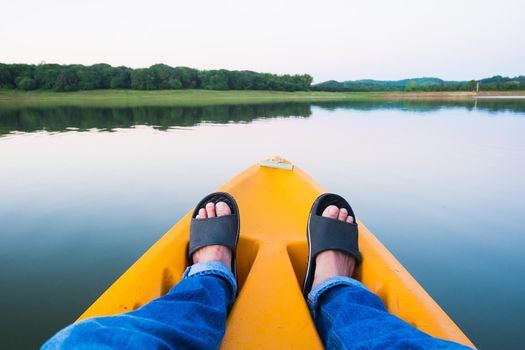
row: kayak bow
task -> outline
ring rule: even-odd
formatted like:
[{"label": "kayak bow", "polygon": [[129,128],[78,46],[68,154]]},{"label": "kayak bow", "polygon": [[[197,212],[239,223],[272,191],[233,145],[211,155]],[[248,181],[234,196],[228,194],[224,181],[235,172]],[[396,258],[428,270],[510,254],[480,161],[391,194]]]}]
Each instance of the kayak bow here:
[{"label": "kayak bow", "polygon": [[[241,215],[241,230],[237,256],[237,264],[239,280],[239,296],[227,320],[227,329],[221,348],[287,348],[316,349],[322,346],[301,291],[301,286],[306,268],[308,251],[305,230],[308,213],[315,198],[326,191],[304,172],[288,162],[277,158],[250,167],[217,190],[231,193],[239,204]],[[474,346],[458,327],[397,260],[359,220],[359,242],[363,262],[356,271],[356,277],[381,298],[389,311],[419,329],[433,336],[458,342],[470,346]],[[190,211],[121,276],[79,319],[131,311],[164,294],[179,281],[186,266],[186,251],[189,238]]]}]

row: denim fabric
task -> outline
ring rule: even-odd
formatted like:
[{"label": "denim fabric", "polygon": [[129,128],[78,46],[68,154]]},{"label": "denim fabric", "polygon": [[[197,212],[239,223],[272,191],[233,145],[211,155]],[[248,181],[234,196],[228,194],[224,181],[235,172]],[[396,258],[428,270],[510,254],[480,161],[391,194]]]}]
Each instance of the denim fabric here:
[{"label": "denim fabric", "polygon": [[237,295],[237,282],[235,277],[231,271],[223,263],[217,262],[206,262],[192,265],[187,268],[183,274],[182,278],[185,279],[189,277],[206,276],[217,276],[222,278],[226,280],[230,289],[230,301],[228,305],[229,310],[232,307]]},{"label": "denim fabric", "polygon": [[[236,280],[227,267],[220,263],[212,262],[192,265],[184,273],[182,281],[175,286],[165,295],[131,312],[112,316],[91,318],[72,325],[60,331],[43,345],[42,350],[63,349],[216,349],[220,346],[225,330],[227,313],[235,298],[237,290]],[[347,277],[336,277],[327,280],[313,288],[308,297],[308,301],[319,335],[328,349],[469,349],[458,344],[434,338],[418,330],[407,323],[388,313],[380,299],[359,282]]]},{"label": "denim fabric", "polygon": [[397,317],[387,312],[380,298],[371,292],[361,283],[353,279],[341,276],[328,279],[313,288],[308,296],[308,303],[311,311],[319,334],[327,349],[470,349],[462,345],[432,337],[408,324]]},{"label": "denim fabric", "polygon": [[318,304],[319,298],[325,291],[329,289],[338,285],[345,285],[358,287],[367,289],[362,283],[354,279],[348,277],[342,276],[338,276],[336,277],[329,278],[313,287],[308,295],[307,299],[310,310],[314,319],[316,318],[316,312]]},{"label": "denim fabric", "polygon": [[226,266],[220,263],[209,262],[194,265],[188,268],[183,275],[183,280],[174,287],[165,295],[131,312],[112,316],[91,318],[69,326],[60,331],[43,345],[42,350],[61,349],[217,349],[221,343],[225,330],[227,313],[235,298],[237,287],[235,278]]}]

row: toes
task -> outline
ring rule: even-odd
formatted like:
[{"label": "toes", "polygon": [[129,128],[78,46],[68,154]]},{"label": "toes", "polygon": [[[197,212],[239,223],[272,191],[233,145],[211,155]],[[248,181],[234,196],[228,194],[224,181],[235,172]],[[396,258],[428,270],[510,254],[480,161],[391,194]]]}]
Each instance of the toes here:
[{"label": "toes", "polygon": [[339,213],[339,209],[338,207],[334,205],[329,205],[331,206],[326,207],[324,211],[323,212],[322,216],[331,218],[336,219],[338,218]]},{"label": "toes", "polygon": [[222,216],[231,215],[231,210],[229,206],[224,202],[220,201],[215,206],[217,216]]},{"label": "toes", "polygon": [[207,203],[205,209],[206,207],[206,213],[208,218],[215,217],[216,215],[215,208],[215,204],[211,202],[209,203]]},{"label": "toes", "polygon": [[348,216],[346,220],[346,222],[350,223],[354,223],[354,218],[352,216]]},{"label": "toes", "polygon": [[198,215],[195,217],[198,219],[203,219],[207,218],[206,210],[204,208],[200,208],[202,209],[199,209]]},{"label": "toes", "polygon": [[346,221],[348,216],[348,212],[347,209],[343,208],[339,209],[338,220],[342,221]]}]

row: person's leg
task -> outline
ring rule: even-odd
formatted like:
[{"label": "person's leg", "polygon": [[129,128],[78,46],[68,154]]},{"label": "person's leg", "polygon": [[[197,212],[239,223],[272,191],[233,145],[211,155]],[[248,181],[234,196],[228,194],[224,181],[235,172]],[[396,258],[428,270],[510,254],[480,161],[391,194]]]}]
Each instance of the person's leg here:
[{"label": "person's leg", "polygon": [[[185,271],[182,281],[175,286],[165,295],[131,312],[112,316],[91,318],[72,325],[60,331],[43,345],[42,350],[59,349],[215,349],[219,347],[225,331],[227,313],[235,298],[237,289],[236,280],[231,270],[231,251],[223,246],[208,246],[197,251],[193,256],[194,264]],[[229,215],[229,209],[226,204],[217,203],[216,209],[214,205],[206,207],[204,214],[199,213],[198,218]]]},{"label": "person's leg", "polygon": [[[358,281],[351,278],[355,265],[355,259],[349,255],[336,251],[326,251],[319,254],[316,259],[316,270],[312,289],[308,296],[308,303],[311,311],[319,334],[327,349],[468,349],[461,345],[432,337],[419,330],[388,312],[379,298]],[[328,206],[322,215],[343,221],[353,222],[353,218],[343,211],[334,206]]]}]

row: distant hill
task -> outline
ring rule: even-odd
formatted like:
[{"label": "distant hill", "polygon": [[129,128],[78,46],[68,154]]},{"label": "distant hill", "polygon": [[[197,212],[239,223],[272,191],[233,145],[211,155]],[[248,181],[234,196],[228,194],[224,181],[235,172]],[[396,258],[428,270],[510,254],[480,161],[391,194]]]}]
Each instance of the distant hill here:
[{"label": "distant hill", "polygon": [[482,79],[481,78],[480,83],[510,83],[514,82],[525,83],[525,76],[518,76],[513,78],[505,77],[499,75],[488,78]]},{"label": "distant hill", "polygon": [[339,82],[332,80],[312,85],[312,90],[321,91],[471,91],[476,89],[477,83],[480,83],[480,90],[525,90],[525,76],[519,76],[514,78],[497,76],[492,77],[479,80],[461,81],[446,81],[442,79],[434,77],[426,77],[396,80],[375,80],[371,79],[351,80]]},{"label": "distant hill", "polygon": [[395,86],[406,86],[409,82],[413,81],[420,85],[425,85],[440,84],[446,82],[440,78],[430,77],[421,77],[423,78],[418,78],[398,80],[391,81],[385,80],[381,80],[365,79],[353,81],[346,81],[342,83],[354,83],[375,84]]}]

